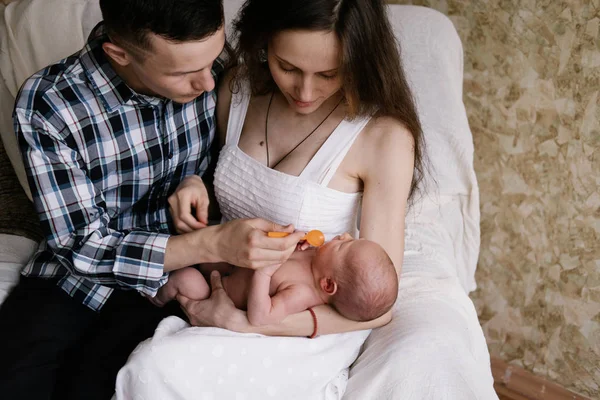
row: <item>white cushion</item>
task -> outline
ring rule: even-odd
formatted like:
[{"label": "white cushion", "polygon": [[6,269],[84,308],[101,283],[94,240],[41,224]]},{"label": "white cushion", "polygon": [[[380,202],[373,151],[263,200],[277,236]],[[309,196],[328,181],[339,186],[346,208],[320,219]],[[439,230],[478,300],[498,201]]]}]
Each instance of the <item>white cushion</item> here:
[{"label": "white cushion", "polygon": [[[479,253],[480,233],[479,190],[473,165],[474,145],[462,96],[463,72],[463,48],[456,30],[449,18],[435,10],[419,6],[390,5],[389,14],[394,30],[402,45],[401,50],[403,65],[416,102],[423,129],[430,175],[426,176],[426,196],[411,209],[407,219],[407,231],[406,250],[430,253],[449,262],[467,292],[476,289],[474,276]],[[411,266],[405,265],[403,270],[408,271]],[[429,232],[427,236],[423,237],[423,232]]]},{"label": "white cushion", "polygon": [[38,245],[35,241],[19,236],[14,235],[0,234],[0,304],[3,302],[11,288],[18,282],[20,271],[36,250]]},{"label": "white cushion", "polygon": [[0,134],[9,158],[22,185],[29,197],[31,197],[13,128],[12,113],[15,98],[20,87],[27,78],[40,69],[73,53],[82,47],[89,30],[83,29],[82,22],[89,24],[100,19],[97,0],[20,0],[0,9]]}]

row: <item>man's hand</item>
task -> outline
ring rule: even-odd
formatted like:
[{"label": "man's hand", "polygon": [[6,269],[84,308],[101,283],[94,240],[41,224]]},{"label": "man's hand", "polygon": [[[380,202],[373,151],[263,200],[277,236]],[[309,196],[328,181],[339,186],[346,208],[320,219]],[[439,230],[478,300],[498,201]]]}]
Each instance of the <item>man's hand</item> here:
[{"label": "man's hand", "polygon": [[210,277],[212,290],[211,295],[208,299],[198,301],[190,299],[181,295],[177,295],[177,299],[192,326],[211,326],[241,332],[248,332],[250,325],[246,316],[246,313],[236,308],[233,302],[223,288],[221,277],[217,271],[213,271]]},{"label": "man's hand", "polygon": [[[171,236],[168,241],[163,270],[169,272],[200,263],[216,263],[225,262],[235,266],[252,269],[257,269],[268,266],[284,263],[294,251],[299,240],[304,236],[304,232],[293,232],[294,228],[291,224],[286,227],[261,219],[237,219],[218,225],[211,226],[180,235]],[[273,238],[266,235],[270,231],[281,231],[290,232],[289,236],[282,238]]]},{"label": "man's hand", "polygon": [[[283,264],[295,250],[297,244],[305,234],[301,232],[294,232],[293,225],[283,226],[262,219],[238,219],[219,225],[215,236],[212,240],[213,246],[213,253],[217,258],[233,265],[254,270],[270,266]],[[289,236],[282,238],[272,238],[267,236],[268,231],[275,231],[290,232]]]},{"label": "man's hand", "polygon": [[[208,209],[210,201],[207,190],[201,178],[195,175],[192,175],[185,178],[179,185],[174,193],[168,198],[169,210],[175,226],[178,233],[186,233],[206,227],[208,223]],[[195,214],[191,211],[195,208]]]}]

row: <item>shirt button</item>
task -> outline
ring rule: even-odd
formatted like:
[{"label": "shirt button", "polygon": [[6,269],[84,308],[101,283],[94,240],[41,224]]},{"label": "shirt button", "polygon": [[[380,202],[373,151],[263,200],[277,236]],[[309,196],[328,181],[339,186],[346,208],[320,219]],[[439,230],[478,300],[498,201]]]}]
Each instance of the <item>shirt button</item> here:
[{"label": "shirt button", "polygon": [[173,153],[171,150],[168,154],[168,159],[172,159],[173,157]]}]

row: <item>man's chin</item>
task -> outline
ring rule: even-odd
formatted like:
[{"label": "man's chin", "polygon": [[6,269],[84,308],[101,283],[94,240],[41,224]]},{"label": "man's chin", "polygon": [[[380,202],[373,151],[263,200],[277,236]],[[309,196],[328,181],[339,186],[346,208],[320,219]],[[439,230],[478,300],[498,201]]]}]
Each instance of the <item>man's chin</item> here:
[{"label": "man's chin", "polygon": [[175,97],[171,98],[171,100],[177,103],[183,104],[188,103],[196,99],[203,94],[201,92],[200,94],[189,96]]}]

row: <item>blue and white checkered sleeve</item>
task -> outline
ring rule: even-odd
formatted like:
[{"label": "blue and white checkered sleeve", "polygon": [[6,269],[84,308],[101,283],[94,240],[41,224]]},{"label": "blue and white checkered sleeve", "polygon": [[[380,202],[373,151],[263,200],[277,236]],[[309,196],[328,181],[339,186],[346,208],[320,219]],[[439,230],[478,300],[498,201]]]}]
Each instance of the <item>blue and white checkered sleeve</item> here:
[{"label": "blue and white checkered sleeve", "polygon": [[61,264],[74,274],[84,277],[92,282],[109,287],[128,287],[153,296],[166,281],[168,276],[163,272],[166,247],[170,235],[138,231],[121,232],[109,227],[110,219],[102,193],[97,190],[82,167],[80,156],[75,145],[66,141],[59,131],[38,114],[31,114],[24,110],[15,109],[15,127],[19,140],[33,198],[48,244]]}]

